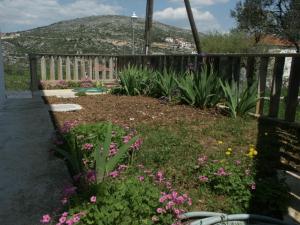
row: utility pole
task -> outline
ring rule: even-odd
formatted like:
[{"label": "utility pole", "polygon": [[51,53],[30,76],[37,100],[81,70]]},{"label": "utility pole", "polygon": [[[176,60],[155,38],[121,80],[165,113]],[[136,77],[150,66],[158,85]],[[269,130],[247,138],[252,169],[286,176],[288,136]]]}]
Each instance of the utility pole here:
[{"label": "utility pole", "polygon": [[193,13],[191,8],[190,1],[188,0],[184,0],[188,16],[191,28],[193,34],[194,40],[196,46],[197,52],[199,55],[202,51],[201,50],[201,48],[200,40],[196,25],[194,20]]},{"label": "utility pole", "polygon": [[145,47],[144,51],[145,55],[148,55],[149,53],[150,48],[151,44],[151,31],[153,19],[153,10],[154,0],[147,0],[146,12],[145,29]]}]

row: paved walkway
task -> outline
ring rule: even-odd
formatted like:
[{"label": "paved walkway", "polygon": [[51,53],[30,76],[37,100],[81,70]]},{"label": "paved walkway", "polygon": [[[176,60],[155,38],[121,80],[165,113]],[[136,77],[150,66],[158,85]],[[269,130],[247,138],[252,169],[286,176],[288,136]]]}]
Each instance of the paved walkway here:
[{"label": "paved walkway", "polygon": [[17,99],[8,99],[4,106],[0,110],[0,213],[0,225],[33,225],[38,224],[42,214],[50,212],[60,204],[59,201],[60,192],[69,178],[64,162],[49,154],[48,150],[52,147],[50,139],[53,132],[53,126],[51,122],[47,108],[40,97]]}]

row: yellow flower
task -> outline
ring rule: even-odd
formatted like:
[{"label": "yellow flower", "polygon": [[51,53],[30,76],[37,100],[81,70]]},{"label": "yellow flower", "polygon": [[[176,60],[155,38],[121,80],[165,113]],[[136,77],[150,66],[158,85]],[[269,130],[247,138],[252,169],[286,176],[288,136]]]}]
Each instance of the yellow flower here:
[{"label": "yellow flower", "polygon": [[226,151],[225,155],[226,154],[228,156],[232,155],[231,154],[231,152],[230,151]]},{"label": "yellow flower", "polygon": [[255,149],[253,152],[253,156],[254,154],[256,156],[258,153]]},{"label": "yellow flower", "polygon": [[232,148],[228,148],[227,151],[231,152],[232,150]]},{"label": "yellow flower", "polygon": [[223,141],[218,141],[218,144],[223,144]]}]

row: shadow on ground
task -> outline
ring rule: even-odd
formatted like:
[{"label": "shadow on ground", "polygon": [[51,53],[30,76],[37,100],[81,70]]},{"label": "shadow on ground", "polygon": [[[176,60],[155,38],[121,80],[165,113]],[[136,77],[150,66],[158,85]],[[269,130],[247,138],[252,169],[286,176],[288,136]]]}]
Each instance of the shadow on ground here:
[{"label": "shadow on ground", "polygon": [[258,120],[258,125],[257,148],[259,153],[257,159],[257,163],[256,167],[257,173],[256,182],[257,186],[250,203],[250,212],[256,213],[283,219],[288,222],[296,222],[300,223],[300,178],[299,174],[300,170],[300,126],[289,124],[279,123],[271,119],[262,118]]}]

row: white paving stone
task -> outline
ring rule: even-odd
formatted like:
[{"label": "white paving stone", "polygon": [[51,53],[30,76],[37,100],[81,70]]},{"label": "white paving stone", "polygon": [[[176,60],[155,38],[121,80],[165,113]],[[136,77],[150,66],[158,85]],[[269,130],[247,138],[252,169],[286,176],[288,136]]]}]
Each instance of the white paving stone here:
[{"label": "white paving stone", "polygon": [[80,105],[76,104],[51,104],[50,107],[50,111],[57,112],[68,112],[81,110],[83,108]]}]

